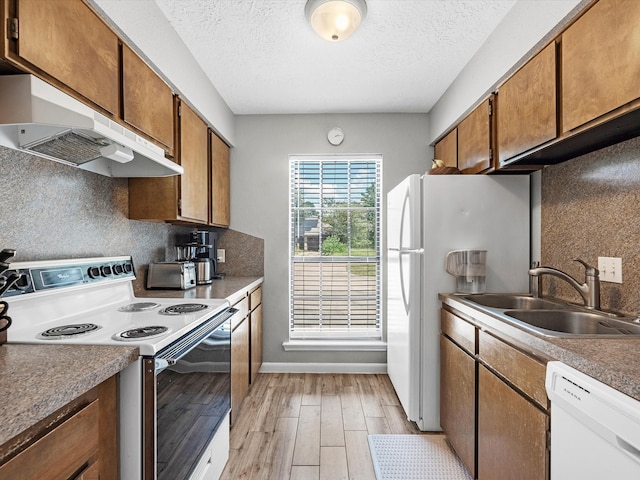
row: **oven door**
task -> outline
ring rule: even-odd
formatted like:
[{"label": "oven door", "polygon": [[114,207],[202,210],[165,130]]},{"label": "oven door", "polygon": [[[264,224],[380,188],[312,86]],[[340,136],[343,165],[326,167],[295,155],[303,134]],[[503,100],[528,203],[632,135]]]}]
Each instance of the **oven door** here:
[{"label": "oven door", "polygon": [[195,330],[161,351],[154,358],[145,358],[143,406],[144,410],[144,480],[185,480],[189,478],[210,443],[220,424],[230,410],[231,318],[238,310],[228,309],[209,320]]}]

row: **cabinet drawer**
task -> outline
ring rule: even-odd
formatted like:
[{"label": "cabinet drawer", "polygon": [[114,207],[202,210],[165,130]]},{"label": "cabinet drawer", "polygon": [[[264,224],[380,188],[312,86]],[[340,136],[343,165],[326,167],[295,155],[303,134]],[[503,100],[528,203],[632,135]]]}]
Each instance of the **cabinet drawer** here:
[{"label": "cabinet drawer", "polygon": [[262,303],[262,287],[257,288],[251,292],[250,297],[250,309],[253,311],[256,307]]},{"label": "cabinet drawer", "polygon": [[475,355],[476,351],[476,339],[475,335],[476,329],[473,325],[449,312],[443,309],[441,311],[441,332],[446,335],[456,342],[460,346],[472,355]]},{"label": "cabinet drawer", "polygon": [[14,479],[21,478],[30,478],[43,480],[65,478],[69,478],[84,467],[83,473],[89,473],[94,470],[91,464],[98,461],[99,445],[99,401],[95,400],[26,449],[10,460],[0,468],[0,478]]},{"label": "cabinet drawer", "polygon": [[546,366],[509,345],[486,333],[480,331],[479,338],[479,358],[528,396],[544,409],[548,410],[548,402],[545,387]]},{"label": "cabinet drawer", "polygon": [[239,313],[233,316],[231,322],[232,324],[231,327],[233,331],[242,321],[248,315],[249,311],[249,297],[245,297],[244,297],[233,305],[233,308],[238,309]]}]

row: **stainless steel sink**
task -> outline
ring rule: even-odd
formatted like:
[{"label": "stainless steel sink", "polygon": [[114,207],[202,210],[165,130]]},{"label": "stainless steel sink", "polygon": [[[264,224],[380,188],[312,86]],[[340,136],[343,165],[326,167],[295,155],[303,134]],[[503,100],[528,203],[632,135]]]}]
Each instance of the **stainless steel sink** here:
[{"label": "stainless steel sink", "polygon": [[547,309],[557,310],[563,308],[562,304],[557,303],[543,299],[524,295],[492,294],[475,294],[463,297],[470,301],[490,308],[494,308],[504,310],[528,310],[532,309],[539,310],[549,310]]},{"label": "stainless steel sink", "polygon": [[556,300],[554,301],[521,294],[477,294],[462,296],[461,298],[481,309],[501,318],[505,322],[546,336],[563,337],[618,337],[628,335],[640,335],[640,323],[635,322],[634,318],[596,310],[587,310],[582,307]]},{"label": "stainless steel sink", "polygon": [[588,312],[564,310],[506,310],[504,314],[535,328],[563,334],[578,335],[640,335],[640,325],[621,320],[617,320],[601,314]]}]

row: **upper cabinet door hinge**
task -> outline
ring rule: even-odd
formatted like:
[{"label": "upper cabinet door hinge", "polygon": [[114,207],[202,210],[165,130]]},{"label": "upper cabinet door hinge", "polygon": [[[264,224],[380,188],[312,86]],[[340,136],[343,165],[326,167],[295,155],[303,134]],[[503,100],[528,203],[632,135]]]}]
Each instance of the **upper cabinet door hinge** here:
[{"label": "upper cabinet door hinge", "polygon": [[19,37],[19,23],[18,18],[9,18],[8,21],[8,34],[10,39],[15,39],[16,41]]},{"label": "upper cabinet door hinge", "polygon": [[181,104],[178,104],[177,113],[178,117],[182,116],[181,115],[181,106],[182,108]]},{"label": "upper cabinet door hinge", "polygon": [[493,104],[490,100],[488,107],[489,112],[489,116],[492,116],[493,114]]},{"label": "upper cabinet door hinge", "polygon": [[491,147],[489,150],[489,159],[490,161],[493,160],[493,150]]},{"label": "upper cabinet door hinge", "polygon": [[181,215],[182,207],[182,199],[178,199],[178,205],[177,203],[178,209],[178,215]]}]

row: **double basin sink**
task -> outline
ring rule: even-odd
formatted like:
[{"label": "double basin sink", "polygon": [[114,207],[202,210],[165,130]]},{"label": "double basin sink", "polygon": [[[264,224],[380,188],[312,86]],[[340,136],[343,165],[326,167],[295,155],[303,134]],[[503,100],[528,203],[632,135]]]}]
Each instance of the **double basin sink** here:
[{"label": "double basin sink", "polygon": [[477,308],[496,314],[504,321],[545,336],[566,337],[618,337],[629,335],[640,335],[640,325],[635,318],[596,310],[589,310],[566,303],[524,295],[508,294],[474,294],[460,297],[472,303]]}]

